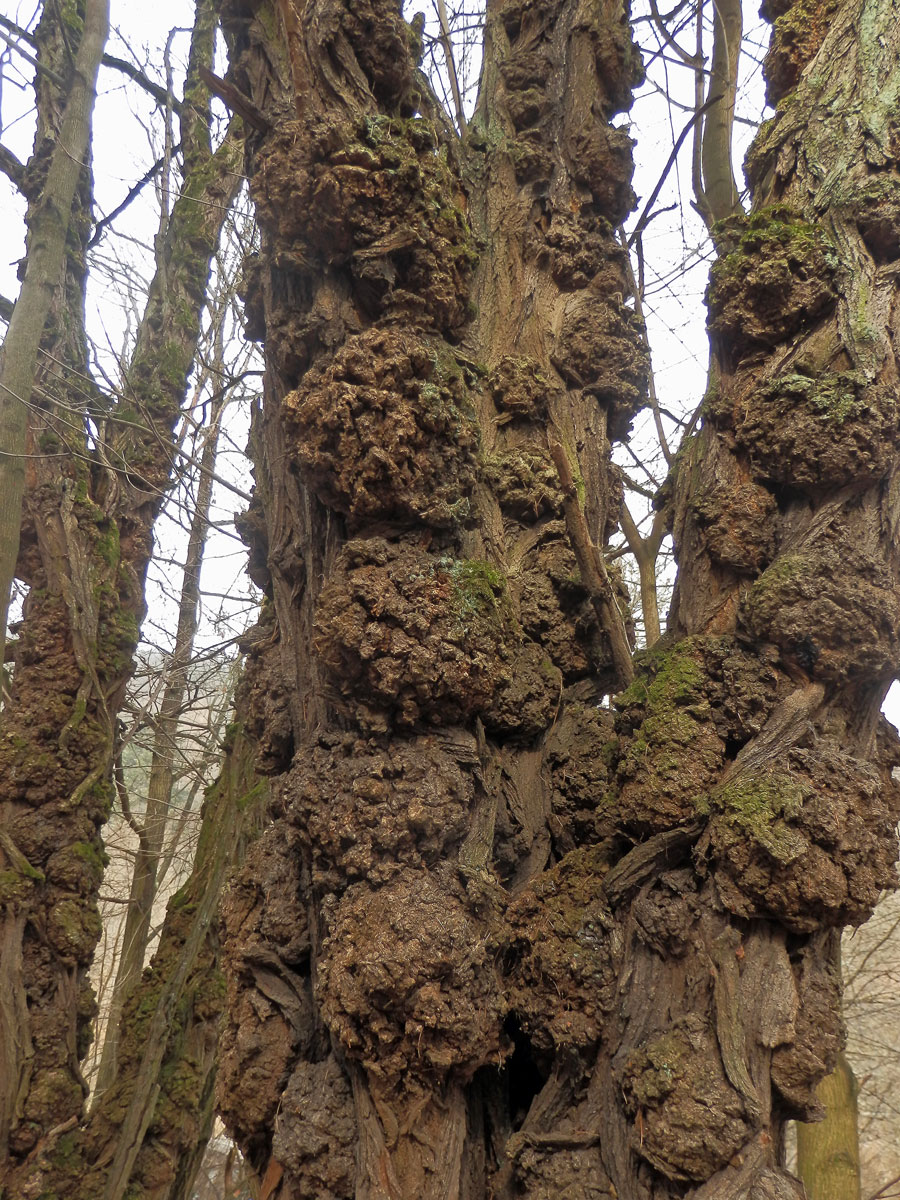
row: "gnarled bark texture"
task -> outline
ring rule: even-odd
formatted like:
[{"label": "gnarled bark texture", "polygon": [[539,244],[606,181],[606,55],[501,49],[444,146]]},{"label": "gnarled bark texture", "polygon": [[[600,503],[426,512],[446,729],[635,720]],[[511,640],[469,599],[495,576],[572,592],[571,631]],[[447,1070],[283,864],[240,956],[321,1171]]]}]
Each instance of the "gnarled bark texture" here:
[{"label": "gnarled bark texture", "polygon": [[[627,622],[595,549],[616,520],[617,488],[607,452],[643,399],[647,369],[615,229],[630,208],[631,141],[609,123],[640,73],[621,7],[566,0],[508,0],[488,5],[481,101],[462,144],[446,129],[410,59],[411,36],[394,0],[227,1],[233,82],[258,111],[247,154],[263,245],[246,278],[249,333],[266,341],[267,381],[254,436],[259,500],[244,522],[254,576],[268,594],[251,693],[262,768],[275,776],[272,825],[254,849],[225,915],[230,1015],[220,1079],[220,1107],[246,1155],[280,1197],[596,1197],[786,1200],[803,1192],[779,1164],[782,1121],[816,1114],[815,1088],[841,1043],[836,949],[842,924],[863,919],[893,875],[897,744],[877,714],[898,660],[896,374],[892,345],[896,212],[857,199],[896,180],[898,28],[886,0],[851,0],[828,17],[826,42],[795,63],[798,89],[756,145],[754,215],[727,228],[709,291],[716,378],[702,431],[682,453],[670,497],[681,570],[669,631],[610,710],[596,705],[628,672],[614,666]],[[784,32],[806,3],[779,18],[769,74],[800,52]]]}]

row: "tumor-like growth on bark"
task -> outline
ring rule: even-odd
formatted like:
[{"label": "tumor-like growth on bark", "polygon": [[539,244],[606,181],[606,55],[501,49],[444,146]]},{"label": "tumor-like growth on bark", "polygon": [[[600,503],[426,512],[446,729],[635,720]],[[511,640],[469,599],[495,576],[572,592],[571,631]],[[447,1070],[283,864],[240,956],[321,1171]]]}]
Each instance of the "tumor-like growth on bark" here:
[{"label": "tumor-like growth on bark", "polygon": [[405,870],[436,866],[446,854],[447,847],[461,843],[468,831],[473,784],[470,776],[435,739],[424,737],[380,745],[348,734],[321,737],[319,744],[305,748],[279,802],[311,861],[313,886],[338,893],[349,882],[365,880],[372,885],[381,885]]},{"label": "tumor-like growth on bark", "polygon": [[328,935],[323,945],[320,969],[325,1016],[331,1031],[347,1054],[363,1063],[377,1079],[407,1095],[415,1081],[441,1079],[450,1074],[464,1079],[488,1061],[502,1061],[503,1042],[501,1030],[505,1004],[486,940],[470,910],[466,894],[453,867],[447,866],[434,873],[409,873],[376,890],[364,884],[353,885],[327,913]]},{"label": "tumor-like growth on bark", "polygon": [[883,890],[896,884],[893,830],[900,807],[900,790],[885,769],[849,757],[835,738],[822,737],[793,748],[759,775],[741,775],[720,789],[711,800],[710,846],[716,859],[718,888],[726,906],[741,916],[774,916],[790,929],[808,932],[833,924],[859,923],[868,917]]},{"label": "tumor-like growth on bark", "polygon": [[799,362],[794,370],[775,375],[768,383],[737,383],[732,391],[709,398],[706,406],[712,420],[733,432],[738,443],[746,453],[754,476],[769,486],[815,494],[830,487],[851,486],[862,489],[883,476],[900,439],[897,399],[891,388],[868,383],[860,372],[824,370]]},{"label": "tumor-like growth on bark", "polygon": [[499,689],[511,682],[511,664],[518,640],[502,576],[486,562],[434,556],[413,546],[380,539],[355,539],[345,545],[336,574],[322,594],[316,628],[316,649],[349,711],[366,726],[383,726],[386,719],[402,727],[422,721],[448,725],[489,710]]},{"label": "tumor-like growth on bark", "polygon": [[610,674],[608,645],[598,625],[595,613],[581,579],[575,556],[567,542],[562,539],[560,526],[546,524],[545,538],[524,556],[521,573],[517,583],[519,620],[526,634],[541,645],[555,666],[561,671],[566,685],[591,676],[598,676],[614,685],[614,677]]},{"label": "tumor-like growth on bark", "polygon": [[466,217],[452,199],[458,186],[434,126],[424,118],[373,114],[356,122],[332,116],[282,124],[260,153],[252,189],[260,218],[279,240],[281,266],[299,273],[309,265],[340,272],[351,281],[355,301],[371,315],[403,315],[445,330],[458,327],[467,318],[468,280],[476,255]]},{"label": "tumor-like growth on bark", "polygon": [[509,943],[507,975],[509,1002],[536,1049],[551,1058],[554,1051],[571,1047],[586,1051],[596,1047],[614,1003],[618,961],[616,941],[610,936],[615,923],[602,890],[602,880],[609,866],[607,847],[594,846],[569,853],[557,867],[540,875],[511,906],[507,914]]},{"label": "tumor-like growth on bark", "polygon": [[578,294],[566,303],[552,362],[570,386],[580,388],[608,407],[611,436],[624,437],[635,413],[645,398],[648,374],[648,357],[640,333],[642,325],[636,314],[616,297],[601,297],[590,292]]},{"label": "tumor-like growth on bark", "polygon": [[626,1111],[635,1118],[637,1127],[631,1141],[634,1152],[648,1161],[669,1179],[705,1181],[728,1163],[744,1144],[750,1131],[740,1093],[731,1085],[720,1065],[714,1033],[701,1016],[691,1013],[641,1044],[627,1059],[620,1075]]},{"label": "tumor-like growth on bark", "polygon": [[463,372],[441,341],[393,327],[376,327],[349,339],[326,366],[311,369],[302,377],[299,387],[285,398],[287,427],[296,437],[295,459],[307,484],[325,502],[347,516],[351,529],[378,520],[420,523],[440,529],[465,518],[476,475],[475,460],[478,431]]},{"label": "tumor-like growth on bark", "polygon": [[735,219],[726,236],[736,240],[735,248],[717,260],[712,269],[707,296],[710,331],[726,340],[734,360],[755,349],[774,345],[798,331],[833,305],[835,297],[833,280],[838,261],[825,233],[790,209],[778,206],[757,211],[748,218]]},{"label": "tumor-like growth on bark", "polygon": [[813,531],[809,540],[780,555],[747,592],[741,619],[757,638],[778,645],[785,660],[797,662],[810,676],[836,683],[894,671],[900,655],[900,603],[891,569],[870,544],[858,517],[851,513],[845,523],[834,522],[825,532]]}]

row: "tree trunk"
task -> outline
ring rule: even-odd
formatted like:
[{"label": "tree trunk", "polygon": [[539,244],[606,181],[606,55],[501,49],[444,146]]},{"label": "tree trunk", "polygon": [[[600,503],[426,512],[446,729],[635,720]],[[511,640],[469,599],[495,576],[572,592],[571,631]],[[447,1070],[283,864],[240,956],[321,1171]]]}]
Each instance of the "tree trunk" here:
[{"label": "tree trunk", "polygon": [[810,1200],[861,1200],[857,1094],[856,1080],[845,1054],[840,1053],[834,1071],[819,1084],[817,1091],[818,1099],[825,1109],[825,1118],[818,1124],[802,1124],[797,1127],[797,1162],[798,1174],[805,1186]]},{"label": "tree trunk", "polygon": [[140,978],[150,937],[151,918],[158,887],[158,874],[171,813],[179,723],[182,716],[199,617],[200,575],[207,538],[216,450],[225,397],[221,395],[213,402],[201,454],[196,499],[191,517],[174,645],[165,667],[165,682],[159,713],[155,721],[145,815],[139,829],[119,959],[108,1012],[95,1090],[101,1095],[116,1077],[120,1020],[124,1004]]},{"label": "tree trunk", "polygon": [[[852,0],[817,17],[802,48],[793,32],[808,8],[779,17],[769,71],[792,88],[753,151],[754,213],[724,229],[709,292],[714,371],[704,427],[680,453],[670,503],[680,570],[669,628],[611,710],[597,703],[631,672],[620,660],[628,620],[597,551],[617,517],[608,452],[645,396],[646,360],[615,229],[632,205],[630,139],[608,119],[627,105],[639,67],[621,9],[568,0],[507,0],[488,4],[481,100],[463,141],[456,140],[408,59],[409,34],[392,0],[228,1],[232,85],[255,116],[247,159],[263,240],[247,279],[248,331],[266,341],[267,377],[254,439],[259,506],[246,520],[253,570],[269,596],[267,666],[252,692],[261,768],[275,776],[272,825],[241,877],[252,915],[225,912],[230,1003],[219,1089],[223,1113],[272,1197],[475,1198],[615,1195],[633,1200],[789,1200],[803,1191],[780,1163],[784,1120],[818,1112],[815,1089],[841,1044],[836,949],[842,924],[862,920],[894,877],[897,743],[878,711],[898,662],[896,419],[892,333],[897,208],[859,200],[895,192],[899,28],[888,0]],[[278,992],[244,965],[248,945],[279,979]]]},{"label": "tree trunk", "polygon": [[253,774],[251,747],[238,723],[229,729],[222,772],[205,794],[200,837],[191,876],[169,902],[158,948],[142,978],[125,999],[119,1033],[116,1075],[80,1129],[65,1134],[44,1177],[44,1185],[72,1200],[188,1200],[211,1131],[218,1041],[226,991],[219,963],[220,941],[216,915],[226,879],[258,831],[265,808],[267,785]]},{"label": "tree trunk", "polygon": [[[58,301],[66,271],[67,245],[75,208],[85,217],[84,198],[77,196],[79,185],[89,173],[91,125],[97,74],[109,31],[109,0],[87,0],[71,7],[65,19],[71,28],[57,32],[57,39],[80,34],[75,61],[69,69],[60,53],[51,64],[46,59],[46,21],[41,65],[70,80],[64,108],[57,122],[50,114],[60,103],[59,96],[50,97],[51,87],[44,79],[34,156],[30,163],[28,230],[26,268],[19,296],[11,315],[0,361],[0,592],[0,662],[3,662],[9,599],[16,571],[25,481],[26,432],[34,382],[41,374],[38,357],[47,321]],[[9,1119],[5,1104],[0,1114],[0,1145],[5,1143]]]},{"label": "tree trunk", "polygon": [[[124,397],[112,408],[90,381],[83,328],[83,280],[90,207],[85,201],[70,231],[66,276],[58,286],[45,342],[56,366],[44,379],[42,404],[30,413],[28,473],[17,575],[29,588],[18,640],[11,694],[0,740],[0,818],[2,822],[0,1024],[3,1069],[0,1092],[0,1176],[10,1195],[29,1195],[52,1168],[56,1143],[78,1122],[87,1088],[78,1065],[89,1044],[94,1001],[87,973],[100,932],[96,901],[105,861],[99,831],[109,811],[117,712],[130,671],[143,608],[143,581],[152,544],[152,529],[172,471],[172,440],[191,369],[210,264],[229,203],[239,183],[233,135],[211,153],[208,96],[198,81],[200,65],[211,60],[216,21],[209,3],[198,5],[182,130],[185,176],[164,240],[165,269],[152,282]],[[99,435],[88,441],[83,431],[89,419]],[[48,18],[49,30],[59,32],[59,22]]]}]

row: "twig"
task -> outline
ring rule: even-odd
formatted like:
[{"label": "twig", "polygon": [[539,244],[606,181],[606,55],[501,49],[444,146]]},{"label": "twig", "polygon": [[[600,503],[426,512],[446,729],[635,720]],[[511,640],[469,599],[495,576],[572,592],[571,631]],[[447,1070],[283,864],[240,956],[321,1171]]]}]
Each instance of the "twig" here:
[{"label": "twig", "polygon": [[467,126],[454,55],[445,0],[435,0],[441,32],[440,41],[446,61],[458,128],[461,135],[465,135]]},{"label": "twig", "polygon": [[699,119],[710,107],[723,98],[720,94],[710,98],[703,104],[696,109],[687,122],[676,140],[665,164],[661,174],[642,211],[637,223],[628,240],[627,244],[630,248],[649,222],[652,209],[684,141]]}]

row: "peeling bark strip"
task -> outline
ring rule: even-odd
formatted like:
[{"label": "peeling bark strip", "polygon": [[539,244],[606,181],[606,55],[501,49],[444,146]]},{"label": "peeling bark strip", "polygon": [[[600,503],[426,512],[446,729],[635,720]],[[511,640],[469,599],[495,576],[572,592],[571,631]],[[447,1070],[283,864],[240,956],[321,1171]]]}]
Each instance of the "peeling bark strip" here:
[{"label": "peeling bark strip", "polygon": [[[797,90],[756,143],[754,214],[726,227],[709,291],[716,367],[704,428],[679,456],[672,513],[681,567],[671,627],[610,713],[595,702],[620,682],[596,584],[581,578],[564,517],[573,492],[587,547],[601,545],[616,520],[618,484],[606,454],[643,399],[647,368],[615,230],[632,205],[630,139],[607,122],[627,104],[640,69],[621,8],[564,0],[509,0],[488,5],[481,101],[462,142],[450,136],[409,56],[414,40],[394,0],[228,0],[222,10],[232,49],[231,81],[270,125],[248,134],[248,163],[263,242],[246,275],[248,332],[266,342],[267,382],[254,434],[258,497],[243,522],[254,578],[268,593],[247,687],[261,768],[274,776],[273,823],[253,852],[225,910],[230,1012],[218,1098],[228,1124],[274,1196],[336,1198],[616,1196],[637,1200],[786,1200],[802,1191],[777,1163],[784,1119],[815,1114],[814,1089],[841,1042],[836,948],[842,923],[862,920],[893,875],[897,745],[877,713],[898,658],[896,469],[883,435],[894,427],[892,208],[858,202],[896,178],[899,25],[884,0],[850,0],[808,44]],[[778,19],[771,71],[796,44],[801,3]],[[866,96],[847,132],[835,94]]]}]

